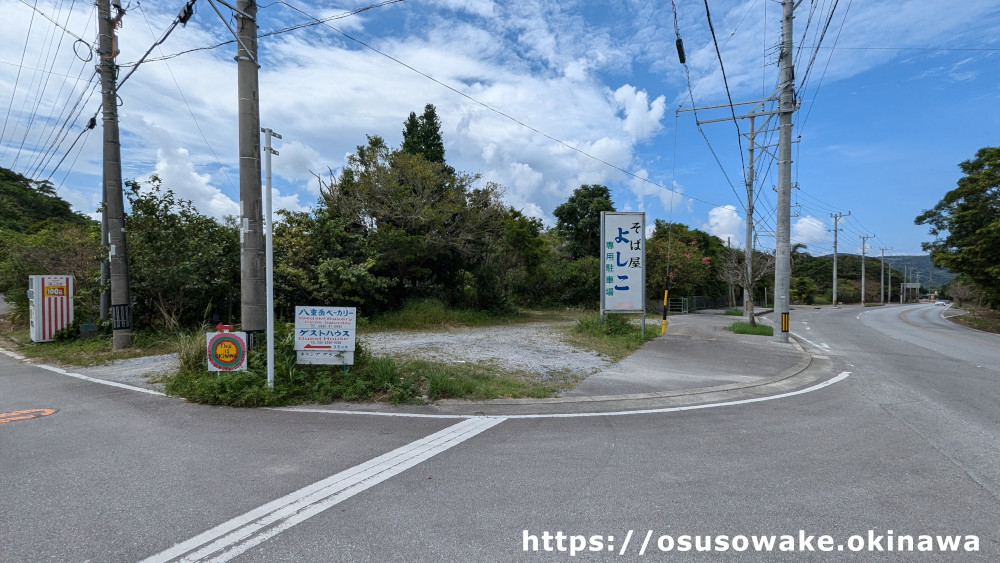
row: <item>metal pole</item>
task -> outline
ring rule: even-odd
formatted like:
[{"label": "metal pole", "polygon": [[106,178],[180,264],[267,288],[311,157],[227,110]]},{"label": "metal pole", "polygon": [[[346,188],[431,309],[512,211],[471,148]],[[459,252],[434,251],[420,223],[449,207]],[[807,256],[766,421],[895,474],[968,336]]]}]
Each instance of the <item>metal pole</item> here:
[{"label": "metal pole", "polygon": [[266,243],[265,247],[266,261],[266,328],[267,354],[267,379],[268,387],[274,389],[274,347],[275,343],[274,326],[273,281],[273,240],[272,199],[271,186],[272,182],[271,167],[271,156],[280,154],[271,147],[271,136],[282,139],[281,135],[268,128],[260,129],[265,135],[264,155],[265,159],[265,189],[264,196],[265,208],[264,217],[266,229]]},{"label": "metal pole", "polygon": [[748,171],[747,178],[747,194],[745,240],[744,247],[747,279],[743,294],[744,308],[744,315],[749,319],[753,318],[751,284],[753,279],[752,274],[752,247],[753,213],[754,169],[754,149],[756,133],[755,126],[755,119],[752,114],[750,119]]},{"label": "metal pole", "polygon": [[107,239],[103,242],[108,244],[110,267],[109,277],[111,286],[110,298],[113,334],[112,343],[115,350],[125,349],[131,344],[132,338],[129,280],[121,173],[120,142],[117,111],[118,101],[116,78],[116,43],[113,28],[125,13],[116,2],[116,16],[112,19],[110,0],[98,0],[99,42],[100,68],[102,91],[103,127],[103,157],[105,206],[107,210]]},{"label": "metal pole", "polygon": [[248,334],[249,340],[253,344],[255,334],[265,330],[266,324],[264,303],[266,296],[264,242],[261,195],[260,136],[256,15],[257,5],[254,0],[238,0],[235,17],[237,25],[237,45],[239,116],[239,153],[241,225],[241,326]]},{"label": "metal pole", "polygon": [[793,64],[792,60],[793,52],[793,0],[782,0],[782,39],[780,52],[781,90],[779,102],[779,133],[778,186],[776,230],[775,308],[780,320],[780,331],[775,331],[775,341],[783,343],[788,343],[790,326],[789,312],[790,268],[790,211],[792,115],[795,110]]}]

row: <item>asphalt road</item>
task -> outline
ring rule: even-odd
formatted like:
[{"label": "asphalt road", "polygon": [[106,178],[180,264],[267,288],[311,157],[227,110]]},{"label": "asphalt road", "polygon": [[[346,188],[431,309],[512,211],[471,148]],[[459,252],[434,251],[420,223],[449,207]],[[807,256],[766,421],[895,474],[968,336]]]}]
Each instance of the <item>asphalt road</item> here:
[{"label": "asphalt road", "polygon": [[[998,338],[948,324],[933,305],[879,308],[799,309],[792,312],[793,331],[847,379],[815,391],[768,401],[677,412],[615,416],[540,418],[397,417],[215,408],[76,380],[0,357],[0,412],[47,408],[59,410],[49,416],[0,424],[0,561],[111,561],[166,560],[193,553],[192,559],[250,561],[526,561],[568,558],[571,540],[545,542],[545,533],[584,536],[585,547],[573,559],[770,561],[889,560],[1000,560],[1000,383]],[[794,535],[798,552],[717,551],[710,553],[660,551],[683,535]],[[970,553],[882,552],[893,537],[944,535],[977,536],[979,551]],[[815,537],[832,535],[834,552],[821,552]],[[864,544],[861,553],[851,553],[853,535]]]}]

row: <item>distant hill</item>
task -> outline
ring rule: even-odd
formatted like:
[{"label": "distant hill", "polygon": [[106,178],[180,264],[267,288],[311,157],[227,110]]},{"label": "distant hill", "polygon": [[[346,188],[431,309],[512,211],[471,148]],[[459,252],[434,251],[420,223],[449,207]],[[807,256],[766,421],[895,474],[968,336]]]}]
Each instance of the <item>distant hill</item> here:
[{"label": "distant hill", "polygon": [[895,256],[886,258],[886,262],[892,264],[895,269],[902,271],[904,267],[919,274],[919,278],[915,275],[910,278],[914,280],[918,279],[923,287],[929,289],[937,289],[954,279],[957,275],[945,269],[939,268],[932,264],[929,255],[912,255],[910,256]]},{"label": "distant hill", "polygon": [[72,211],[70,204],[58,196],[50,183],[34,181],[10,170],[0,167],[0,229],[7,229],[18,232],[29,232],[37,225],[51,219],[56,219],[74,224],[85,225],[93,222],[90,218]]}]

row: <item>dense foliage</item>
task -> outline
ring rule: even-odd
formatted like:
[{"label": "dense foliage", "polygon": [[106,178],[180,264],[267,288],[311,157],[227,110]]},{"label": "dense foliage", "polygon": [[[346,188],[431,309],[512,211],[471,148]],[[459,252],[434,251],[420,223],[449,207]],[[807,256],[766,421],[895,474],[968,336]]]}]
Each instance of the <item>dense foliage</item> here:
[{"label": "dense foliage", "polygon": [[957,187],[949,191],[932,209],[926,210],[915,219],[915,223],[930,225],[930,234],[936,239],[923,244],[923,249],[929,251],[934,264],[961,275],[979,290],[987,301],[995,306],[1000,305],[1000,147],[986,147],[977,151],[975,158],[958,164],[964,175],[957,183]]},{"label": "dense foliage", "polygon": [[0,168],[0,291],[13,306],[17,319],[26,319],[28,308],[26,289],[29,275],[48,274],[71,275],[75,278],[77,318],[86,320],[87,316],[97,311],[99,299],[100,260],[103,253],[100,247],[100,228],[98,223],[82,215],[72,212],[70,204],[58,196],[49,182],[35,182],[4,168]]},{"label": "dense foliage", "polygon": [[239,304],[239,242],[235,223],[223,224],[198,212],[190,201],[177,198],[171,189],[163,189],[161,179],[154,175],[144,186],[134,180],[126,181],[126,195],[131,211],[125,218],[129,261],[130,288],[133,305],[133,323],[137,326],[171,331],[198,326],[213,319],[231,320]]}]

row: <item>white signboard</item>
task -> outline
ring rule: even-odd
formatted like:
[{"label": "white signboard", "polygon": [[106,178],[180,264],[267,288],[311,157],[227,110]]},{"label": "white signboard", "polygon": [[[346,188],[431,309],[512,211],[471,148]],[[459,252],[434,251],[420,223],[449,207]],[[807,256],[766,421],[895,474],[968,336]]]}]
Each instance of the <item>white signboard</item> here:
[{"label": "white signboard", "polygon": [[601,212],[601,253],[602,261],[601,305],[602,311],[641,313],[645,313],[645,212]]},{"label": "white signboard", "polygon": [[353,353],[356,347],[356,330],[357,320],[355,307],[322,306],[297,306],[295,318],[295,347],[298,357],[298,363],[313,364],[353,365]]}]

